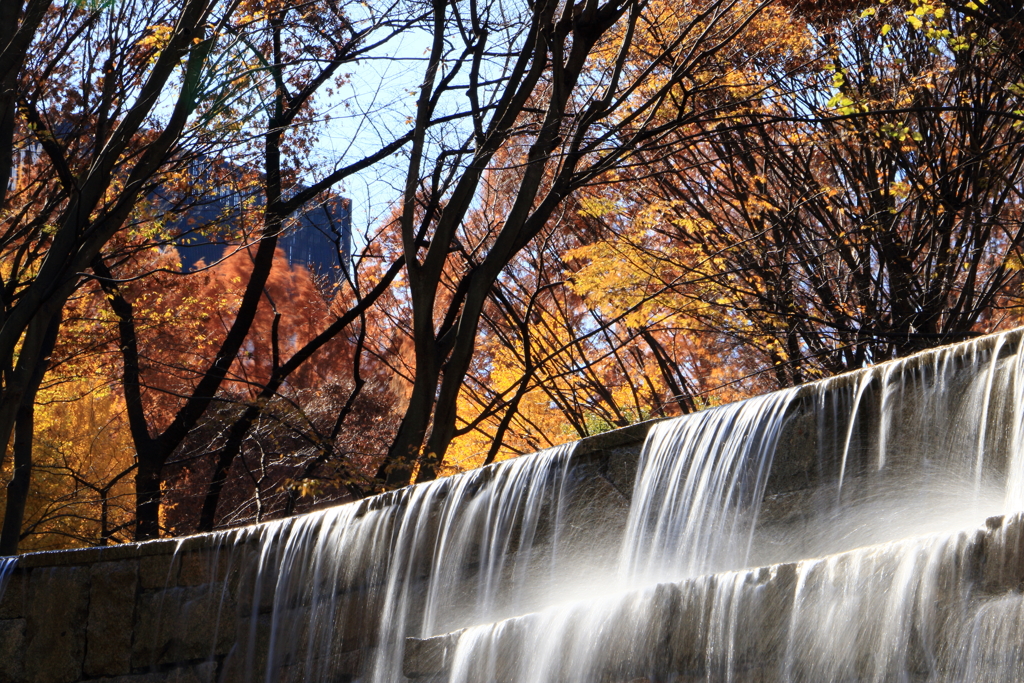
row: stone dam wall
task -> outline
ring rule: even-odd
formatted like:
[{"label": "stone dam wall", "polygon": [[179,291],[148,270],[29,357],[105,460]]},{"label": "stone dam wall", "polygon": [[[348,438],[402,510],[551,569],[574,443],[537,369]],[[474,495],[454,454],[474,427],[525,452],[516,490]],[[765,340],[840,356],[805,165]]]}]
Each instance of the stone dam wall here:
[{"label": "stone dam wall", "polygon": [[[125,683],[230,683],[263,679],[265,662],[239,654],[247,643],[248,651],[263,651],[275,613],[305,609],[300,596],[275,604],[273,577],[256,576],[256,537],[210,535],[91,549],[27,554],[18,559],[0,599],[0,683],[72,683],[94,681]],[[806,523],[812,499],[836,479],[835,460],[820,457],[840,443],[848,450],[848,484],[852,489],[878,451],[879,383],[884,374],[876,367],[805,387],[789,408],[765,494],[760,525],[794,527]],[[590,561],[612,563],[625,526],[643,441],[653,422],[646,422],[581,440],[571,458],[568,474],[574,483],[558,537],[558,554],[587,556]],[[355,680],[367,666],[366,642],[382,606],[371,602],[372,591],[363,586],[345,589],[345,614],[335,635],[333,670],[336,683]],[[444,672],[451,637],[410,641],[405,660],[405,675],[426,680]],[[790,564],[766,569],[765,584],[782,585],[793,577]],[[998,583],[1016,584],[1024,578],[1015,555],[1010,569],[1002,569]],[[669,609],[679,611],[686,589],[672,586],[663,589]],[[397,499],[393,493],[350,504],[366,508],[392,505]],[[823,423],[812,406],[823,401],[835,402],[834,420]],[[1005,337],[999,355],[1015,352],[1021,334]],[[550,523],[542,523],[537,544],[551,543]],[[853,425],[849,421],[851,400],[861,405]],[[686,646],[666,651],[686,654]],[[984,538],[976,543],[984,553]],[[301,666],[285,661],[277,666]],[[661,634],[670,640],[680,634]]]},{"label": "stone dam wall", "polygon": [[[255,583],[256,547],[222,546],[223,537],[215,534],[108,547],[24,554],[19,558],[0,601],[0,683],[74,683],[85,680],[109,683],[232,683],[262,679],[261,673],[236,656],[237,644],[254,636],[258,644],[266,639],[274,606],[273,577],[265,577],[259,595]],[[586,439],[578,447],[571,466],[577,485],[568,521],[579,533],[566,536],[566,551],[575,544],[590,547],[600,536],[611,540],[622,531],[640,449],[649,425],[638,425]],[[343,661],[334,662],[339,682],[355,678],[366,662],[360,646],[374,624],[375,605],[360,604],[356,595],[339,636]],[[387,494],[356,505],[388,505]]]}]

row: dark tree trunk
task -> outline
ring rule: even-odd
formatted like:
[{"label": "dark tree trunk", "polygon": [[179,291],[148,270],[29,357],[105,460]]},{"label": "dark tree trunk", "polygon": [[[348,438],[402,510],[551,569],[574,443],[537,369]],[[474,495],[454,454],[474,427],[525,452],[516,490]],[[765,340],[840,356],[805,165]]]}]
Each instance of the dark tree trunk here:
[{"label": "dark tree trunk", "polygon": [[[0,533],[0,556],[17,554],[21,536],[21,530],[31,482],[34,430],[34,416],[35,398],[43,378],[58,335],[61,319],[58,314],[50,321],[41,339],[40,360],[36,362],[26,390],[16,414],[13,445],[14,467],[13,476],[7,487],[7,496],[2,529]],[[30,332],[28,342],[36,342]]]}]

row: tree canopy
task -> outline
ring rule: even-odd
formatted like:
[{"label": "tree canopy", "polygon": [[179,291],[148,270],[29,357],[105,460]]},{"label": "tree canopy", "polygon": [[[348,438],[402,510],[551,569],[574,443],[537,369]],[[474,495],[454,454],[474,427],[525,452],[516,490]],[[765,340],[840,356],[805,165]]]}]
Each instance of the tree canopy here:
[{"label": "tree canopy", "polygon": [[[264,520],[425,480],[653,417],[676,415],[1017,324],[1021,307],[1024,48],[1020,9],[1014,2],[707,0],[476,1],[210,0],[117,1],[13,0],[0,7],[0,466],[5,482],[0,553],[147,539]],[[318,211],[329,218],[357,182],[369,183],[385,211],[334,242],[333,270],[324,271],[290,253],[289,236],[317,228],[307,217]],[[186,256],[195,243],[207,245],[201,262]]]}]

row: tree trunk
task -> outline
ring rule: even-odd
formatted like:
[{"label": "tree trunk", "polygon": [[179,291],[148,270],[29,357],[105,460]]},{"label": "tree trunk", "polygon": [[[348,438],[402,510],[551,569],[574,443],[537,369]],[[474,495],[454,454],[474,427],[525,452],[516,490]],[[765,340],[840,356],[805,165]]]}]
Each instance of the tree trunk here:
[{"label": "tree trunk", "polygon": [[[8,484],[3,526],[0,532],[0,555],[17,555],[21,534],[21,529],[31,481],[34,428],[34,410],[35,400],[57,338],[61,320],[60,315],[56,315],[49,323],[41,341],[40,359],[36,362],[16,414],[13,445],[14,465],[13,477]],[[28,334],[28,342],[32,341],[33,334]]]}]

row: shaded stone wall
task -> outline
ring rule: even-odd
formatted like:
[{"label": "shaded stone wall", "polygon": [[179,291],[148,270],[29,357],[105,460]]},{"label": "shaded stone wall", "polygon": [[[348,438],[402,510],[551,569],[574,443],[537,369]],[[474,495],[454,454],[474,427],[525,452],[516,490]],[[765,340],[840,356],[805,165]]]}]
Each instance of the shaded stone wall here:
[{"label": "shaded stone wall", "polygon": [[[208,613],[217,609],[211,596],[188,603],[183,593],[208,594],[209,577],[195,571],[197,563],[185,555],[187,568],[171,562],[177,543],[162,542],[75,551],[30,554],[21,557],[0,602],[0,682],[63,683],[85,680],[150,683],[177,681],[188,683],[210,680],[215,664],[207,661],[214,639]],[[180,633],[155,633],[164,604],[182,616]],[[157,675],[130,675],[134,672],[150,672],[150,664],[174,659],[175,665]]]}]

